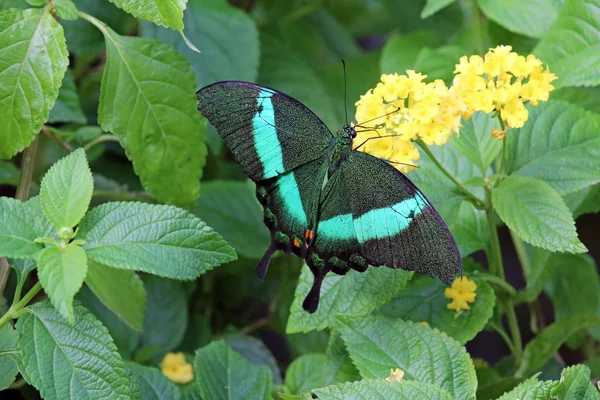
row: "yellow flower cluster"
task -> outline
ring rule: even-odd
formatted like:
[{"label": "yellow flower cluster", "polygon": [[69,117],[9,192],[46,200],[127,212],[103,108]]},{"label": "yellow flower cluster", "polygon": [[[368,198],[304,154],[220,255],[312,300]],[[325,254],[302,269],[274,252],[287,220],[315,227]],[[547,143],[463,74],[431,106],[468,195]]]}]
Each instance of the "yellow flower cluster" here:
[{"label": "yellow flower cluster", "polygon": [[161,363],[161,372],[172,381],[177,383],[184,384],[191,382],[193,379],[193,369],[191,364],[186,362],[184,353],[168,353],[163,359]]},{"label": "yellow flower cluster", "polygon": [[446,288],[443,295],[453,301],[447,305],[448,309],[458,312],[471,309],[468,303],[474,303],[476,296],[477,284],[473,281],[465,277],[461,277],[454,280],[453,284],[450,288]]},{"label": "yellow flower cluster", "polygon": [[391,368],[389,377],[385,378],[386,381],[402,381],[403,377],[404,377],[405,373],[402,369],[398,368],[395,369],[392,369]]},{"label": "yellow flower cluster", "polygon": [[[440,79],[429,83],[424,82],[426,76],[411,70],[406,71],[406,75],[383,74],[379,83],[356,102],[357,109],[355,118],[359,122],[355,127],[358,134],[354,142],[357,149],[393,163],[401,172],[407,172],[415,167],[420,155],[413,141],[421,140],[428,145],[443,145],[452,134],[459,131],[461,118],[468,119],[477,111],[488,113],[496,111],[507,126],[520,128],[528,118],[528,113],[524,106],[525,101],[535,105],[540,101],[546,101],[554,87],[550,84],[557,77],[543,67],[540,60],[532,55],[525,57],[513,52],[511,46],[500,46],[491,50],[483,57],[478,56],[462,57],[456,66],[453,84],[449,89]],[[506,129],[492,134],[499,139],[503,139]]]}]

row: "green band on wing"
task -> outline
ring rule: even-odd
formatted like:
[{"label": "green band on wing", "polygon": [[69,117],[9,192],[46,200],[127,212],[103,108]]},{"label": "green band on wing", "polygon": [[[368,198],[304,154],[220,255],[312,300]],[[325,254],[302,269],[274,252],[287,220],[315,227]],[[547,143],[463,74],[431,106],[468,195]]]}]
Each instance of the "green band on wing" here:
[{"label": "green band on wing", "polygon": [[257,98],[257,108],[258,110],[252,119],[253,132],[254,138],[254,144],[258,157],[264,169],[263,178],[270,178],[275,176],[284,171],[282,149],[277,135],[274,110],[271,98],[273,93],[264,89],[259,91]]},{"label": "green band on wing", "polygon": [[354,228],[352,214],[341,214],[321,222],[318,224],[318,233],[319,237],[324,239],[345,240],[349,240],[355,238]]},{"label": "green band on wing", "polygon": [[293,172],[290,172],[283,175],[277,180],[279,196],[282,198],[285,206],[285,212],[289,214],[291,218],[292,218],[303,227],[308,228],[308,223],[300,195],[299,189]]},{"label": "green band on wing", "polygon": [[361,244],[369,240],[394,236],[407,228],[415,217],[417,217],[428,205],[423,197],[418,192],[413,198],[402,201],[389,207],[372,210],[353,220],[357,239]]}]

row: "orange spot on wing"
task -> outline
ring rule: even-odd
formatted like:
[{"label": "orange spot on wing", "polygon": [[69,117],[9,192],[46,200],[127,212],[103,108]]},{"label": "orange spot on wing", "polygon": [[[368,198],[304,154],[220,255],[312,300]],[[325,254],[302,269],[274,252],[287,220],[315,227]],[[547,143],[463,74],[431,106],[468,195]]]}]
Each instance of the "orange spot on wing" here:
[{"label": "orange spot on wing", "polygon": [[305,238],[307,242],[310,241],[312,241],[314,237],[314,234],[312,230],[306,230],[305,234]]},{"label": "orange spot on wing", "polygon": [[297,240],[299,239],[294,238],[293,242],[294,246],[299,248],[301,247],[301,243]]}]

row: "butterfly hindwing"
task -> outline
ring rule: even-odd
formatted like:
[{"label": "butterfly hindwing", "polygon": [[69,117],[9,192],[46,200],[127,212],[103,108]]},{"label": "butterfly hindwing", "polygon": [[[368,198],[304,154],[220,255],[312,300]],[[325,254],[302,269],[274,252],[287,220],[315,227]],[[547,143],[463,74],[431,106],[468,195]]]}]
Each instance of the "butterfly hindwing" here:
[{"label": "butterfly hindwing", "polygon": [[[438,277],[448,285],[463,269],[456,244],[445,224],[437,212],[425,197],[412,182],[388,163],[364,153],[353,151],[349,155],[347,160],[336,173],[344,181],[345,197],[350,205],[351,212],[337,215],[339,220],[348,221],[351,215],[353,232],[358,246],[357,252],[366,258],[369,265],[378,266],[385,266],[419,272]],[[340,231],[350,233],[349,224],[345,223]],[[320,229],[316,234],[319,238]]]},{"label": "butterfly hindwing", "polygon": [[272,178],[320,157],[326,152],[332,138],[332,134],[319,118],[300,102],[276,90],[246,82],[226,81],[216,83],[200,89],[197,93],[199,110],[215,127],[227,145],[237,163],[241,165],[246,175],[255,181]]}]

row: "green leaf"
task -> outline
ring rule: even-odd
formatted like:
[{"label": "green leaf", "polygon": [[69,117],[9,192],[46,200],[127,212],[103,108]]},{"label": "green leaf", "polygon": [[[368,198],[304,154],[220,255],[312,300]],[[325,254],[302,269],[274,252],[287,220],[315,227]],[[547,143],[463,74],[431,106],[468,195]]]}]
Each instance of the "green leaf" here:
[{"label": "green leaf", "polygon": [[540,58],[544,63],[548,63],[553,73],[560,78],[552,84],[558,88],[568,86],[595,86],[600,84],[600,25],[597,10],[600,5],[599,0],[566,0],[557,19],[548,32],[540,41],[534,50],[534,54]]},{"label": "green leaf", "polygon": [[426,4],[421,13],[421,18],[423,19],[427,18],[455,1],[456,0],[426,0]]},{"label": "green leaf", "polygon": [[88,263],[88,271],[85,278],[85,282],[102,303],[124,322],[136,331],[142,331],[145,310],[146,308],[146,295],[142,281],[133,271],[120,270],[108,267],[90,260]]},{"label": "green leaf", "polygon": [[45,248],[41,251],[38,261],[38,275],[44,289],[57,311],[73,325],[75,318],[73,312],[73,298],[81,287],[87,273],[87,263],[86,254],[82,247],[70,245],[66,248],[62,249],[54,246]]},{"label": "green leaf", "polygon": [[85,116],[81,108],[73,76],[69,68],[67,69],[60,89],[54,107],[50,110],[48,122],[52,123],[59,122],[69,122],[81,124],[85,124],[87,121]]},{"label": "green leaf", "polygon": [[256,198],[255,191],[255,185],[250,181],[245,182],[237,181],[210,181],[202,185],[202,193],[196,204],[196,214],[222,236],[239,254],[249,258],[257,259],[261,258],[270,242],[270,233],[263,222],[263,211]]},{"label": "green leaf", "polygon": [[584,365],[576,365],[566,368],[562,371],[560,383],[557,388],[554,394],[558,400],[568,400],[572,399],[585,400],[595,400],[600,399],[600,394],[597,389],[592,383],[590,379],[590,369]]},{"label": "green leaf", "polygon": [[19,182],[20,176],[20,172],[18,168],[14,164],[10,162],[0,160],[0,185],[4,185],[17,186]]},{"label": "green leaf", "polygon": [[350,382],[360,380],[360,374],[352,362],[340,333],[336,329],[331,334],[329,343],[326,352],[327,362],[325,382],[327,385],[341,383]]},{"label": "green leaf", "polygon": [[600,175],[600,137],[597,133],[600,128],[600,115],[589,112],[579,107],[563,102],[551,101],[546,103],[542,103],[535,107],[528,106],[529,114],[529,119],[525,126],[519,130],[510,129],[507,135],[507,159],[510,172],[515,175],[531,177],[546,181],[561,194],[564,194],[578,190],[597,182]]},{"label": "green leaf", "polygon": [[201,393],[202,398],[214,400],[225,399],[229,400],[262,399],[270,399],[271,377],[267,367],[259,367],[251,364],[222,341],[212,343],[196,352],[194,364],[195,377]]},{"label": "green leaf", "polygon": [[[258,32],[254,20],[246,13],[223,0],[190,0],[183,18],[186,27],[185,31],[190,40],[201,50],[203,54],[198,54],[187,46],[180,34],[143,21],[141,25],[143,36],[151,37],[162,41],[172,46],[189,61],[196,74],[198,87],[202,87],[215,82],[225,80],[240,80],[253,82],[257,78],[260,53]],[[205,54],[211,54],[208,59]]]},{"label": "green leaf", "polygon": [[328,362],[326,355],[314,353],[302,355],[291,363],[286,371],[285,380],[285,386],[291,394],[301,394],[309,391],[313,389],[322,387],[326,385],[326,378]]},{"label": "green leaf", "polygon": [[33,257],[43,248],[33,241],[39,236],[36,228],[36,223],[35,216],[29,210],[28,203],[23,203],[15,199],[6,197],[0,197],[0,221],[3,221],[0,225],[0,256],[15,258],[29,257]]},{"label": "green leaf", "polygon": [[509,392],[501,396],[498,400],[550,400],[552,395],[558,384],[558,382],[546,381],[539,381],[534,377],[527,380],[519,385]]},{"label": "green leaf", "polygon": [[78,237],[86,241],[85,249],[89,258],[99,263],[118,269],[137,270],[175,279],[193,279],[218,265],[237,259],[234,250],[215,232],[202,221],[188,212],[173,206],[144,204],[134,202],[124,203],[114,202],[104,204],[90,211],[80,223]]},{"label": "green leaf", "polygon": [[315,313],[309,314],[301,306],[312,285],[313,275],[306,265],[302,270],[295,293],[295,297],[290,310],[290,315],[286,329],[287,333],[305,332],[315,329],[320,330],[334,325],[337,316],[359,317],[367,315],[380,306],[387,302],[406,285],[411,273],[400,269],[382,268],[369,268],[364,272],[351,271],[344,275],[328,274],[322,284],[319,307]]},{"label": "green leaf", "polygon": [[550,261],[553,265],[547,267],[552,271],[552,276],[550,281],[546,287],[546,290],[552,302],[555,314],[555,320],[560,321],[565,320],[574,315],[579,314],[595,314],[600,304],[600,279],[597,272],[595,263],[593,259],[587,255],[559,254],[551,254]]},{"label": "green leaf", "polygon": [[558,6],[554,0],[531,0],[527,1],[511,0],[478,0],[478,4],[483,12],[487,17],[510,31],[532,37],[539,38],[549,31],[552,24],[557,17],[558,11]]},{"label": "green leaf", "polygon": [[441,44],[434,31],[418,31],[402,35],[396,35],[388,39],[384,45],[380,63],[381,67],[381,73],[386,74],[392,74],[394,73],[403,74],[409,69],[413,69],[421,51],[425,48],[434,48]]},{"label": "green leaf", "polygon": [[419,53],[413,69],[426,75],[427,75],[427,80],[432,81],[435,79],[443,79],[449,86],[454,78],[453,72],[458,61],[462,55],[464,55],[465,50],[455,45],[448,45],[435,48],[423,48]]},{"label": "green leaf", "polygon": [[543,366],[569,337],[578,331],[600,324],[600,317],[593,315],[578,314],[559,322],[554,323],[549,326],[530,342],[525,347],[523,356],[523,360],[516,374],[517,378],[526,377]]},{"label": "green leaf", "polygon": [[15,358],[19,357],[17,349],[17,342],[18,340],[17,335],[11,323],[5,323],[0,329],[0,391],[5,389],[14,382],[18,371],[17,363],[15,362]]},{"label": "green leaf", "polygon": [[514,176],[510,176],[492,191],[492,197],[493,205],[499,216],[515,234],[525,241],[533,245],[554,251],[578,253],[587,251],[585,246],[579,241],[572,216],[561,197],[547,183],[533,178]]},{"label": "green leaf", "polygon": [[182,31],[184,26],[182,20],[187,0],[175,0],[171,1],[153,0],[148,0],[141,2],[138,0],[110,0],[113,4],[136,17],[147,20],[159,25],[178,31]]},{"label": "green leaf", "polygon": [[16,326],[19,337],[19,347],[22,353],[22,363],[18,366],[26,381],[34,386],[40,391],[42,398],[49,400],[70,398],[75,392],[78,398],[95,398],[130,399],[130,389],[124,365],[107,330],[95,317],[79,304],[74,304],[75,325],[68,324],[52,306],[48,300],[27,307],[27,312],[18,321]]},{"label": "green leaf", "polygon": [[0,158],[9,158],[29,145],[48,117],[49,110],[53,107],[68,63],[68,58],[63,29],[48,11],[50,8],[21,10],[11,9],[0,13],[0,57],[3,61],[0,65],[0,74],[2,78],[0,89],[0,121],[3,121],[3,127],[0,133]]},{"label": "green leaf", "polygon": [[591,111],[596,113],[600,113],[600,87],[564,87],[552,92],[552,96],[553,100],[560,100],[568,102],[586,109],[586,110]]},{"label": "green leaf", "polygon": [[53,0],[54,8],[57,14],[61,19],[66,20],[73,20],[77,19],[77,10],[72,0]]},{"label": "green leaf", "polygon": [[283,383],[281,376],[281,372],[275,359],[271,352],[261,340],[251,336],[239,334],[236,334],[225,338],[226,343],[235,351],[241,355],[252,364],[261,366],[262,365],[269,367],[272,379],[274,385],[278,385]]},{"label": "green leaf", "polygon": [[362,399],[385,399],[408,400],[450,400],[454,398],[445,390],[437,386],[420,382],[410,381],[391,382],[383,380],[366,380],[362,381],[326,387],[314,391],[320,400],[339,400]]},{"label": "green leaf", "polygon": [[98,119],[103,130],[118,134],[144,187],[150,191],[161,201],[182,204],[192,203],[198,195],[200,178],[205,161],[206,149],[204,142],[205,124],[196,106],[194,73],[186,60],[169,46],[154,39],[120,36],[111,29],[94,20],[105,36],[107,51],[107,60],[103,76]]},{"label": "green leaf", "polygon": [[444,296],[444,290],[448,287],[436,278],[420,275],[414,277],[409,284],[388,303],[378,311],[385,316],[418,322],[425,321],[432,327],[436,328],[454,338],[462,344],[464,344],[474,338],[476,334],[482,330],[492,316],[496,301],[496,297],[492,288],[489,284],[475,277],[471,278],[477,283],[476,297],[475,302],[470,304],[471,308],[458,314],[453,310],[448,310],[447,305],[452,301]]},{"label": "green leaf", "polygon": [[140,334],[126,324],[100,301],[93,293],[89,287],[83,286],[76,296],[76,300],[82,303],[86,309],[96,316],[108,330],[123,359],[132,359],[132,354],[139,342]]},{"label": "green leaf", "polygon": [[343,320],[340,330],[351,357],[364,379],[387,378],[391,369],[400,368],[406,373],[404,378],[440,386],[453,396],[461,399],[474,398],[477,384],[473,364],[465,349],[457,342],[437,330],[407,321],[380,316],[370,316],[363,319]]},{"label": "green leaf", "polygon": [[157,348],[153,355],[154,360],[159,360],[167,353],[177,347],[183,338],[188,322],[186,298],[182,288],[181,282],[165,279],[150,275],[144,275],[143,280],[146,291],[147,300],[143,334],[140,340],[140,347],[153,347]]},{"label": "green leaf", "polygon": [[498,119],[482,112],[477,112],[467,121],[462,121],[463,126],[460,131],[460,136],[456,138],[452,142],[455,147],[474,164],[480,169],[481,173],[485,175],[491,164],[502,149],[502,142],[491,135],[492,129],[499,129],[500,125]]},{"label": "green leaf", "polygon": [[524,272],[526,280],[526,288],[519,293],[519,299],[527,302],[531,302],[535,300],[541,292],[545,284],[551,277],[554,271],[554,264],[549,262],[552,255],[552,253],[547,250],[537,247],[533,247],[525,244],[531,263],[529,270],[525,270]]},{"label": "green leaf", "polygon": [[147,400],[161,400],[165,399],[174,400],[179,400],[181,396],[179,388],[156,368],[147,367],[133,362],[127,362],[126,364],[127,368],[131,370],[139,383],[142,399]]},{"label": "green leaf", "polygon": [[92,197],[93,189],[93,178],[83,149],[78,149],[56,162],[44,176],[41,185],[40,197],[45,216],[58,228],[63,227],[72,228],[79,223],[87,211]]}]

